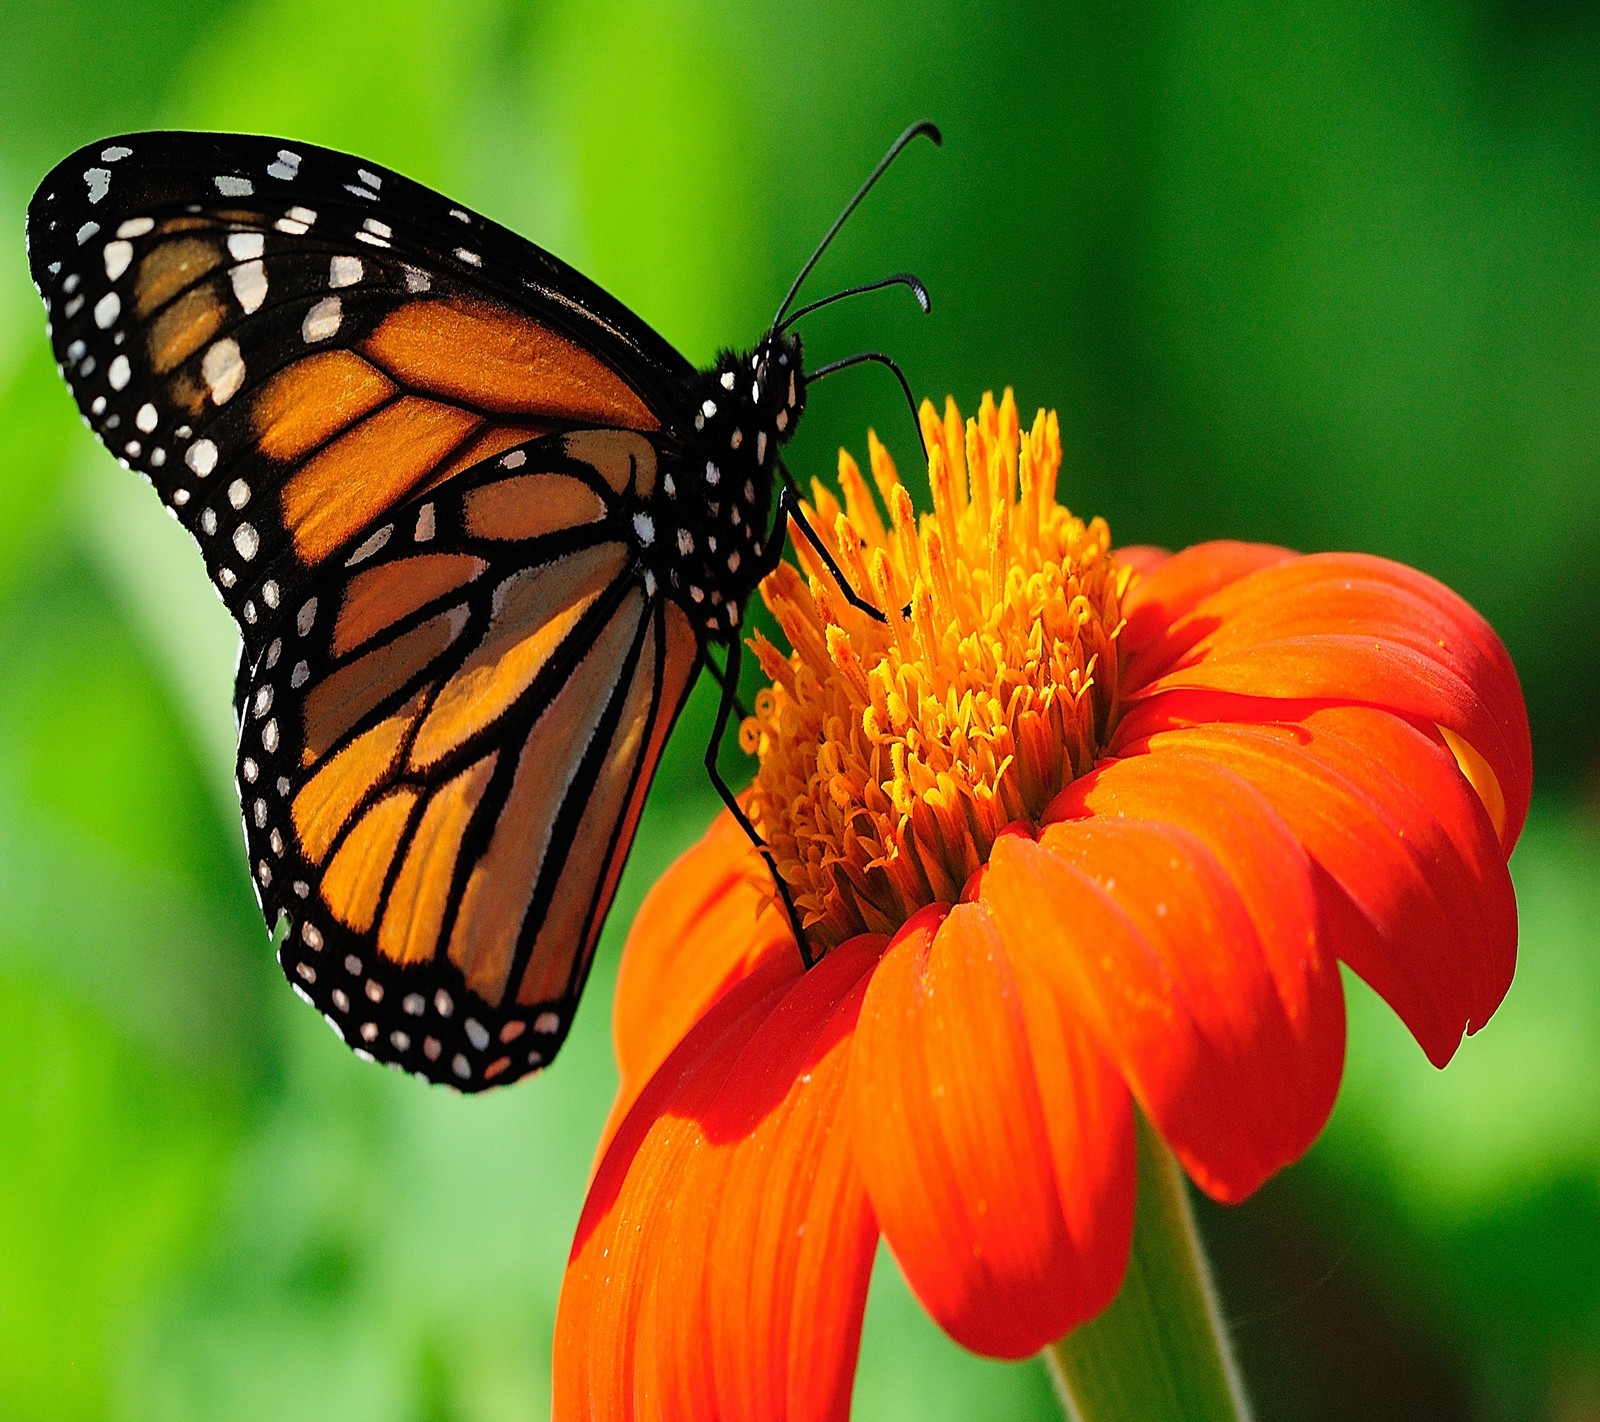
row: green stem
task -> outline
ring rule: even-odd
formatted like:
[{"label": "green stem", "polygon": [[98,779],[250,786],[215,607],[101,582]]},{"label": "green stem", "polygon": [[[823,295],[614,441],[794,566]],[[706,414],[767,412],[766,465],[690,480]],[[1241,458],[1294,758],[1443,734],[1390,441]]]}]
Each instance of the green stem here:
[{"label": "green stem", "polygon": [[1139,1191],[1132,1250],[1127,1275],[1118,1296],[1104,1313],[1045,1350],[1045,1358],[1070,1422],[1249,1422],[1251,1416],[1196,1228],[1182,1172],[1170,1151],[1141,1116],[1138,1128]]}]

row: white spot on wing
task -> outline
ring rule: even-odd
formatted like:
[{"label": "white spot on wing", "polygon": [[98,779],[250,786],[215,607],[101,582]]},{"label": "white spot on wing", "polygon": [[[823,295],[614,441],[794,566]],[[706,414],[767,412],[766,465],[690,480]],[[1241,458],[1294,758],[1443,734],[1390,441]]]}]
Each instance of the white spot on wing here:
[{"label": "white spot on wing", "polygon": [[259,549],[259,535],[250,523],[242,523],[234,531],[233,542],[241,557],[248,561],[253,559]]},{"label": "white spot on wing", "polygon": [[202,438],[191,445],[185,455],[185,462],[192,471],[203,478],[210,474],[216,465],[218,453],[216,445],[210,440]]},{"label": "white spot on wing", "polygon": [[216,342],[207,349],[201,361],[201,374],[210,390],[212,399],[217,406],[223,405],[241,388],[245,375],[245,368],[237,342],[230,337]]},{"label": "white spot on wing", "polygon": [[109,190],[111,173],[107,168],[93,167],[86,170],[83,175],[88,191],[88,200],[92,205],[104,199]]},{"label": "white spot on wing", "polygon": [[76,234],[76,240],[78,245],[82,246],[92,237],[100,231],[99,224],[93,221],[88,221],[81,225]]},{"label": "white spot on wing", "polygon": [[393,533],[393,524],[386,524],[357,547],[347,560],[346,566],[355,566],[380,550],[389,540]]},{"label": "white spot on wing", "polygon": [[242,310],[248,315],[258,310],[264,302],[268,289],[268,281],[263,262],[258,259],[235,267],[230,274],[235,296]]},{"label": "white spot on wing", "polygon": [[434,537],[436,529],[435,514],[435,505],[430,502],[423,505],[419,511],[413,540],[420,543],[429,541]]},{"label": "white spot on wing", "polygon": [[93,312],[95,324],[102,330],[111,328],[121,311],[121,300],[118,294],[113,291],[104,294],[95,305]]},{"label": "white spot on wing", "polygon": [[230,234],[227,239],[227,245],[230,255],[237,261],[248,261],[261,257],[264,250],[264,235],[258,232],[237,231]]},{"label": "white spot on wing", "polygon": [[329,286],[334,289],[348,287],[360,281],[365,271],[360,257],[344,254],[337,254],[332,257],[330,264]]},{"label": "white spot on wing", "polygon": [[125,240],[118,240],[107,243],[103,255],[107,279],[114,281],[120,278],[127,269],[131,262],[133,251],[131,243]]},{"label": "white spot on wing", "polygon": [[101,157],[102,161],[109,163],[116,162],[131,155],[132,149],[123,145],[112,145],[102,150]]},{"label": "white spot on wing", "polygon": [[127,356],[119,354],[112,361],[107,373],[108,381],[113,390],[120,391],[126,387],[131,377],[131,368]]},{"label": "white spot on wing", "polygon": [[342,303],[336,295],[321,299],[311,307],[302,323],[302,337],[308,343],[313,343],[331,338],[338,330],[342,319]]},{"label": "white spot on wing", "polygon": [[249,179],[231,175],[217,175],[213,181],[219,193],[227,197],[244,197],[252,195],[254,191],[253,184]]},{"label": "white spot on wing", "polygon": [[147,402],[140,407],[135,416],[135,423],[140,432],[149,433],[154,432],[159,420],[158,412],[152,403]]},{"label": "white spot on wing", "polygon": [[153,230],[155,224],[153,218],[146,216],[127,219],[116,229],[116,237],[124,239],[132,238],[144,235]]}]

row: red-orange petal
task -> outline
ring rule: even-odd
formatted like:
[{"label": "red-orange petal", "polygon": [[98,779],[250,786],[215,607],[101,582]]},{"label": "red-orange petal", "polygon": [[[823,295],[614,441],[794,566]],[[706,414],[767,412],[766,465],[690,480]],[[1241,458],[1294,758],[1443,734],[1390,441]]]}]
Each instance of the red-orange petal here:
[{"label": "red-orange petal", "polygon": [[[1116,1063],[1140,1104],[1197,1184],[1216,1199],[1232,1202],[1245,1197],[1304,1147],[1307,1113],[1295,1095],[1317,1067],[1290,1029],[1257,924],[1227,868],[1199,835],[1176,825],[1126,819],[1094,818],[1050,825],[1037,843],[1019,834],[1004,836],[995,845],[981,890],[1014,960],[1031,962],[1081,1013],[1103,1051]],[[1278,861],[1285,875],[1298,872],[1292,861]]]},{"label": "red-orange petal", "polygon": [[1207,722],[1217,712],[1247,713],[1245,703],[1201,694],[1162,698],[1132,712],[1118,741],[1127,753],[1143,750],[1156,766],[1194,757],[1226,765],[1255,785],[1272,801],[1317,867],[1324,942],[1393,1006],[1436,1066],[1449,1061],[1464,1035],[1485,1023],[1508,989],[1516,962],[1516,904],[1502,849],[1486,810],[1440,736],[1373,707],[1279,707],[1280,720]]},{"label": "red-orange petal", "polygon": [[925,909],[898,933],[868,987],[849,1068],[850,1121],[857,1159],[884,1233],[914,1292],[945,1331],[966,1347],[995,1357],[1026,1357],[1103,1308],[1115,1294],[1126,1265],[1134,1202],[1134,1152],[1127,1089],[1080,1027],[1073,1010],[1046,979],[1008,954],[985,906],[968,902],[949,910]]},{"label": "red-orange petal", "polygon": [[1174,689],[1209,689],[1247,696],[1374,705],[1441,726],[1466,741],[1498,783],[1490,802],[1504,802],[1501,842],[1508,853],[1525,819],[1532,783],[1531,743],[1521,690],[1508,654],[1490,627],[1470,606],[1434,579],[1388,560],[1355,554],[1322,554],[1279,561],[1235,580],[1196,602],[1163,639],[1160,656],[1166,667],[1128,692],[1129,699],[1149,698]]},{"label": "red-orange petal", "polygon": [[1280,1132],[1275,1155],[1285,1162],[1298,1158],[1318,1136],[1332,1109],[1342,1074],[1345,1034],[1344,997],[1335,954],[1319,942],[1317,901],[1310,861],[1299,841],[1265,795],[1231,770],[1214,761],[1142,755],[1105,763],[1069,787],[1046,812],[1045,821],[1101,817],[1171,824],[1199,838],[1225,871],[1255,929],[1254,941],[1241,939],[1231,949],[1243,955],[1258,947],[1266,979],[1251,977],[1263,1008],[1255,1023],[1259,1053],[1273,1064],[1264,1084],[1276,1088],[1266,1105],[1266,1127]]},{"label": "red-orange petal", "polygon": [[750,842],[729,814],[722,813],[712,823],[705,835],[664,873],[645,897],[630,931],[620,964],[613,1015],[613,1033],[622,1087],[611,1124],[616,1124],[636,1093],[705,1011],[783,940],[797,963],[799,955],[786,926],[750,873]]},{"label": "red-orange petal", "polygon": [[1152,573],[1172,556],[1170,550],[1154,545],[1121,545],[1114,550],[1118,567],[1128,570],[1134,575],[1134,583]]},{"label": "red-orange petal", "polygon": [[640,1094],[597,1170],[580,1225],[557,1314],[553,1415],[558,1419],[746,1418],[782,1422],[846,1418],[877,1229],[840,1119],[851,1036],[866,981],[883,941],[863,938],[837,948],[811,972],[778,978],[759,973],[732,987],[705,1013]]},{"label": "red-orange petal", "polygon": [[[1126,696],[1167,670],[1203,635],[1203,626],[1186,619],[1198,604],[1227,585],[1262,568],[1294,558],[1292,551],[1274,546],[1233,541],[1214,541],[1190,547],[1158,561],[1150,559],[1143,548],[1134,550],[1133,566],[1137,574],[1121,607],[1126,624],[1119,640],[1125,662],[1120,685]],[[1118,562],[1124,561],[1125,551],[1118,550]]]}]

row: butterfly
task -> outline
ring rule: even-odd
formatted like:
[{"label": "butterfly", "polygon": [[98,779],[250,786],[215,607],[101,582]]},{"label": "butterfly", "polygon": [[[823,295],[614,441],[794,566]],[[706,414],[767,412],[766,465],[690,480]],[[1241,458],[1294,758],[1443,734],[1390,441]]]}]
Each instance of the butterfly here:
[{"label": "butterfly", "polygon": [[356,1052],[468,1092],[509,1083],[550,1063],[567,1035],[663,746],[702,667],[723,683],[708,768],[724,800],[759,847],[759,839],[716,769],[716,751],[737,702],[742,609],[803,516],[779,454],[804,412],[808,382],[860,361],[894,362],[872,351],[806,373],[794,320],[836,299],[896,284],[927,292],[904,272],[788,311],[800,286],[845,219],[910,139],[939,131],[917,123],[897,140],[813,253],[762,339],[699,370],[616,299],[541,248],[396,172],[337,151],[270,137],[168,132],[111,137],[69,156],[44,179],[27,211],[28,254],[60,370],[91,430],[124,465],[142,474],[194,539],[243,640],[235,687],[238,791],[253,885],[288,981]]}]

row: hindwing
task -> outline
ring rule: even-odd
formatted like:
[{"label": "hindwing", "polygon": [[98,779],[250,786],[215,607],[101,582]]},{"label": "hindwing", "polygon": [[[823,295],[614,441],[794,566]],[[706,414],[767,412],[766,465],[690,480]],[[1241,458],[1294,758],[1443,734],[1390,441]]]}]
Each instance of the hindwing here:
[{"label": "hindwing", "polygon": [[315,579],[240,685],[239,784],[253,874],[268,918],[289,921],[279,957],[289,979],[357,1050],[469,1090],[510,1081],[548,1062],[564,1039],[665,739],[700,666],[699,642],[681,608],[656,592],[638,564],[628,513],[655,475],[655,450],[636,433],[585,431],[527,441],[401,507],[372,537],[370,552]]}]

